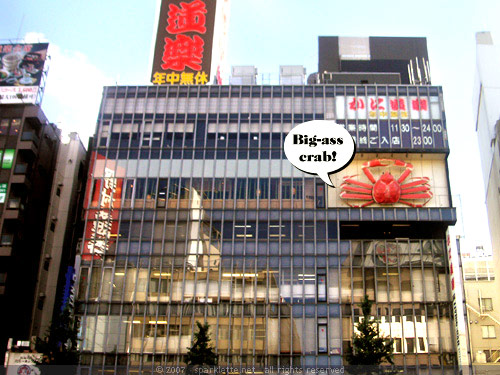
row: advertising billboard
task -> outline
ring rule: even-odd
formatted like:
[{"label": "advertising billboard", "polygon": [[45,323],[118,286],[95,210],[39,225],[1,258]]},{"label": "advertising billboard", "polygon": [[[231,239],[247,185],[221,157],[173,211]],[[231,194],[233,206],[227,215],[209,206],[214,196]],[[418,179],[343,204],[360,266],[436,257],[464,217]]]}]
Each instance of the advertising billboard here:
[{"label": "advertising billboard", "polygon": [[157,36],[154,53],[151,82],[158,85],[171,84],[189,85],[194,84],[207,84],[210,79],[210,75],[216,6],[216,0],[195,0],[186,2],[178,0],[162,0],[159,18]]},{"label": "advertising billboard", "polygon": [[47,56],[48,43],[38,43],[36,44],[0,44],[0,104],[33,104],[36,102]]}]

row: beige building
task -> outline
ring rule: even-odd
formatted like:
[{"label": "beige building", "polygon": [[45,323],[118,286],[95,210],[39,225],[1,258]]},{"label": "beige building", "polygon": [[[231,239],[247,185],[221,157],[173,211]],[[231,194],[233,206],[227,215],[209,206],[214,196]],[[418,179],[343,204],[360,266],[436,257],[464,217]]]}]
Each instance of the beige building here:
[{"label": "beige building", "polygon": [[[500,233],[498,229],[500,225],[500,151],[499,147],[500,121],[500,49],[494,45],[489,32],[476,33],[476,49],[477,53],[476,76],[473,100],[476,121],[475,126],[478,138],[484,186],[486,193],[486,200],[492,247],[492,256],[483,256],[489,254],[481,254],[481,249],[470,254],[462,254],[469,323],[470,344],[474,364],[500,364],[500,281],[499,276],[495,271],[499,268],[500,250]],[[500,367],[494,373],[500,373]]]}]

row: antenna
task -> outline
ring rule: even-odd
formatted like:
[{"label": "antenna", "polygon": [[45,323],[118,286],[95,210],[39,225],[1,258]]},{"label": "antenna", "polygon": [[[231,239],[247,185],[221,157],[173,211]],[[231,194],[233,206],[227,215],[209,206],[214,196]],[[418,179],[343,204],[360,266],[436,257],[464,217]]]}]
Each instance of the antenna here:
[{"label": "antenna", "polygon": [[431,82],[430,83],[429,70],[428,62],[424,57],[422,58],[424,70],[425,75],[426,83],[427,84],[429,85]]},{"label": "antenna", "polygon": [[429,84],[431,84],[431,80],[430,67],[428,59],[427,62],[426,62],[428,74]]},{"label": "antenna", "polygon": [[409,80],[410,84],[413,84],[413,81],[410,68],[410,64],[407,65],[408,71]]},{"label": "antenna", "polygon": [[418,76],[419,83],[420,85],[422,84],[422,80],[421,73],[418,62],[418,57],[416,57],[416,69]]},{"label": "antenna", "polygon": [[18,39],[19,41],[21,31],[22,31],[23,24],[24,22],[25,15],[23,12],[23,14],[20,25],[18,31],[18,33],[16,39]]},{"label": "antenna", "polygon": [[410,60],[410,64],[411,76],[412,84],[415,84],[414,73],[413,67],[412,60]]}]

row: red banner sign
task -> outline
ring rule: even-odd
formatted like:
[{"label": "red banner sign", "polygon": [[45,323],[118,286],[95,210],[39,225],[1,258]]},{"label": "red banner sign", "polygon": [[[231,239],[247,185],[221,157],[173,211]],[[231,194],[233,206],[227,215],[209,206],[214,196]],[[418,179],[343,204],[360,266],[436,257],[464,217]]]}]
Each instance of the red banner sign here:
[{"label": "red banner sign", "polygon": [[164,0],[161,6],[153,64],[151,83],[160,85],[167,84],[196,85],[209,83],[210,73],[215,16],[216,0],[194,0],[190,1]]}]

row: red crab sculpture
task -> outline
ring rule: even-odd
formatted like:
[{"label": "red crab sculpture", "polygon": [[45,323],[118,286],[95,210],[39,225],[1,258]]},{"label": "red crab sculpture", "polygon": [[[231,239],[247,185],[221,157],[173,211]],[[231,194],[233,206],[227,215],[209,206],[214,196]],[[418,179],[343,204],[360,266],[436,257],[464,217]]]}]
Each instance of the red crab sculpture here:
[{"label": "red crab sculpture", "polygon": [[[391,159],[374,159],[363,164],[362,170],[371,183],[365,183],[354,179],[357,175],[343,177],[344,182],[340,187],[341,190],[340,197],[346,200],[354,200],[367,201],[361,204],[354,204],[346,203],[352,207],[365,207],[374,203],[383,204],[388,204],[401,203],[413,207],[423,207],[433,196],[428,183],[430,179],[427,177],[411,178],[408,182],[403,184],[413,170],[413,165],[399,160]],[[404,168],[404,170],[398,178],[394,177],[389,171],[384,172],[376,179],[369,168],[393,166]],[[407,200],[424,199],[424,203],[416,204]]]}]

